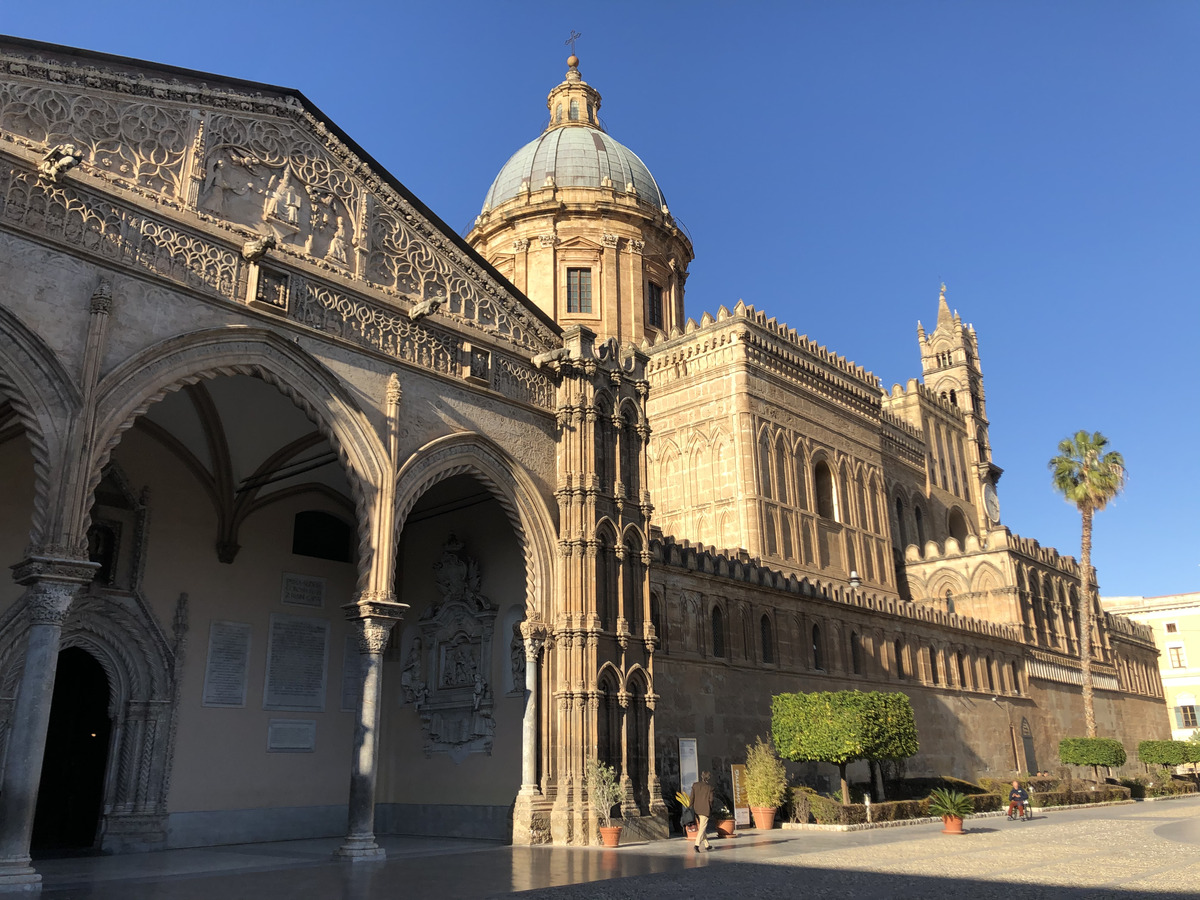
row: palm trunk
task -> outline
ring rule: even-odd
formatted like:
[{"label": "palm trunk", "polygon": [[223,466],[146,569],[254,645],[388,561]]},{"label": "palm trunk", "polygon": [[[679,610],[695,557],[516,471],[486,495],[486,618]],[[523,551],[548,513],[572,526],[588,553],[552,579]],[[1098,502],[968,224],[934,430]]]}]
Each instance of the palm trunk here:
[{"label": "palm trunk", "polygon": [[1093,624],[1093,600],[1091,590],[1091,567],[1090,563],[1092,534],[1093,511],[1089,505],[1081,508],[1082,526],[1080,574],[1081,585],[1080,632],[1079,640],[1082,686],[1082,698],[1087,738],[1097,737],[1094,706],[1091,645]]}]

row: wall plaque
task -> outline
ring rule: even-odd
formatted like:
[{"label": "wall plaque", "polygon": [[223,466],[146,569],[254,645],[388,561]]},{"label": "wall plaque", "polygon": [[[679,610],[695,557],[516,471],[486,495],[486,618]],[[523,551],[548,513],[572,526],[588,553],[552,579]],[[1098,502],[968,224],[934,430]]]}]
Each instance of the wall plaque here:
[{"label": "wall plaque", "polygon": [[275,710],[324,711],[325,701],[330,623],[323,619],[275,613],[271,615],[266,674],[264,689],[264,709]]},{"label": "wall plaque", "polygon": [[211,623],[202,701],[204,707],[241,708],[246,705],[247,672],[251,638],[251,624],[226,621],[215,621]]},{"label": "wall plaque", "polygon": [[326,579],[318,577],[284,572],[282,582],[281,601],[284,605],[299,606],[313,608],[323,608],[325,599]]},{"label": "wall plaque", "polygon": [[269,719],[267,748],[268,752],[315,752],[316,720],[286,719]]}]

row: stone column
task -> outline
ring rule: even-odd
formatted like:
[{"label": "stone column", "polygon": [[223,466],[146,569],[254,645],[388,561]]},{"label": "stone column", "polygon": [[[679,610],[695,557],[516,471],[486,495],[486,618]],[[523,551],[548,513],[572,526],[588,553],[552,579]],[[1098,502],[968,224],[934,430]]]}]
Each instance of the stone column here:
[{"label": "stone column", "polygon": [[520,625],[526,655],[525,682],[526,703],[523,720],[522,737],[522,773],[520,794],[527,795],[540,795],[537,774],[538,710],[539,657],[546,640],[547,627],[538,615],[533,614]]},{"label": "stone column", "polygon": [[348,832],[345,842],[335,853],[337,857],[353,860],[384,859],[385,851],[376,844],[374,831],[375,801],[378,767],[378,736],[382,682],[382,655],[392,628],[408,606],[394,602],[394,595],[386,592],[363,592],[357,601],[343,607],[347,616],[357,627],[358,648],[363,662],[363,682],[353,748],[348,810]]},{"label": "stone column", "polygon": [[62,626],[73,598],[81,586],[90,581],[96,566],[86,560],[56,559],[34,556],[13,567],[16,582],[28,586],[23,598],[30,626],[26,639],[24,665],[11,720],[3,781],[0,785],[0,892],[39,890],[41,877],[30,865],[29,849],[53,695]]}]

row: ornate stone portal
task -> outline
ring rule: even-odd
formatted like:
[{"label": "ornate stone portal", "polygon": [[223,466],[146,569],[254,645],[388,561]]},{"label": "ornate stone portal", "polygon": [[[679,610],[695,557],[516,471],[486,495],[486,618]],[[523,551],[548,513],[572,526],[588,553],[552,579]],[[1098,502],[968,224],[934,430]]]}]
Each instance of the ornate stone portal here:
[{"label": "ornate stone portal", "polygon": [[439,561],[433,567],[441,597],[421,616],[419,644],[414,640],[415,671],[426,675],[412,686],[412,699],[417,705],[425,738],[425,754],[446,753],[458,764],[471,753],[491,753],[495,731],[493,691],[488,679],[492,661],[492,639],[497,609],[481,592],[481,578],[478,562],[463,553],[463,544],[450,533]]}]

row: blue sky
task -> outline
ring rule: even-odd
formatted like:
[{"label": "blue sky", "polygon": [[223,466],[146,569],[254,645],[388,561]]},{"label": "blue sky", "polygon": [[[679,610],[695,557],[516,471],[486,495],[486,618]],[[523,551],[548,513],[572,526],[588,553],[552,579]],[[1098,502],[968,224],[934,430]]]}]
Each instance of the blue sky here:
[{"label": "blue sky", "polygon": [[1196,372],[1200,278],[1200,2],[754,2],[458,3],[124,3],[117,7],[62,0],[52,6],[6,4],[0,32],[298,88],[460,233],[475,217],[491,180],[510,154],[540,133],[547,93],[565,73],[565,37],[576,29],[582,76],[601,91],[607,130],[644,159],[696,243],[688,290],[689,316],[743,299],[872,370],[889,386],[919,374],[915,321],[933,324],[939,282],[947,282],[949,301],[978,331],[1005,524],[1073,556],[1079,549],[1079,515],[1051,490],[1046,463],[1060,439],[1080,428],[1103,431],[1126,457],[1130,478],[1126,493],[1097,518],[1095,556],[1103,594],[1162,594],[1200,589],[1200,530],[1197,525],[1200,412]]}]

